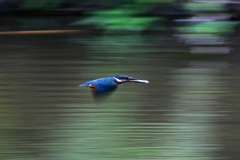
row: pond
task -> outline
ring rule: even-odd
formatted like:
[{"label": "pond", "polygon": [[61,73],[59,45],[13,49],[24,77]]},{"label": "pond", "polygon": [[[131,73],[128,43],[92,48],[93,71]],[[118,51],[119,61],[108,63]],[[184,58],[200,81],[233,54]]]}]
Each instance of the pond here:
[{"label": "pond", "polygon": [[[201,58],[179,56],[180,53],[190,53],[189,47],[179,44],[176,39],[151,35],[147,36],[135,35],[116,36],[104,35],[89,35],[78,33],[76,34],[28,35],[6,35],[1,38],[0,71],[1,82],[0,123],[1,159],[8,160],[57,160],[61,159],[70,160],[144,160],[148,159],[167,160],[199,160],[236,159],[240,158],[239,149],[240,131],[239,124],[240,98],[239,83],[240,65],[233,59],[222,57]],[[114,76],[120,74],[126,75],[149,80],[150,84],[130,83],[119,87],[104,103],[96,104],[93,99],[89,88],[78,86],[90,80],[105,77]]]}]

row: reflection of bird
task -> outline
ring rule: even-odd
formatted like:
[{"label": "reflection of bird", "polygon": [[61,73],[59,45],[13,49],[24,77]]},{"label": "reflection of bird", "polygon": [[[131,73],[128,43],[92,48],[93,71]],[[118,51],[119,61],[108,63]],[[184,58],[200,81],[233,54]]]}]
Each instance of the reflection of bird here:
[{"label": "reflection of bird", "polygon": [[93,95],[95,99],[100,99],[98,98],[103,97],[110,94],[112,92],[116,90],[118,86],[122,85],[123,84],[128,82],[145,83],[149,83],[149,81],[137,78],[130,77],[125,75],[118,75],[114,77],[110,77],[102,78],[90,81],[80,85],[81,86],[90,87],[92,90]]}]

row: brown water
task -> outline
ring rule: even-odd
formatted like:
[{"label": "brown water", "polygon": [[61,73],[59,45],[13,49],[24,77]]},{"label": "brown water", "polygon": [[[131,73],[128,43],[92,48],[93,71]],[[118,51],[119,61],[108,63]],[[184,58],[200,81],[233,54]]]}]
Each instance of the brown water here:
[{"label": "brown water", "polygon": [[[240,65],[225,58],[180,58],[172,52],[188,52],[188,48],[174,43],[170,40],[162,39],[153,36],[143,37],[138,35],[124,36],[103,36],[65,35],[34,35],[2,36],[1,40],[0,69],[1,84],[0,119],[0,159],[5,160],[120,160],[144,160],[148,159],[165,160],[228,160],[240,158],[239,142],[240,138],[239,98],[240,92],[238,88],[239,84]],[[112,76],[122,74],[149,80],[150,84],[127,84],[121,87],[104,103],[99,106],[93,102],[89,88],[79,87],[78,85],[90,80],[103,77]]]}]

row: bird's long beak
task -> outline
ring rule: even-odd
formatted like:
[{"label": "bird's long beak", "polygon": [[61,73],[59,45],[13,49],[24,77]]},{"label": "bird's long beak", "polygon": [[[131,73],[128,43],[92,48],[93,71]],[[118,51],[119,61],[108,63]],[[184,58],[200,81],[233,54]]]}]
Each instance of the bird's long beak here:
[{"label": "bird's long beak", "polygon": [[132,78],[128,81],[138,83],[149,83],[149,81],[147,80],[145,80],[137,78]]}]

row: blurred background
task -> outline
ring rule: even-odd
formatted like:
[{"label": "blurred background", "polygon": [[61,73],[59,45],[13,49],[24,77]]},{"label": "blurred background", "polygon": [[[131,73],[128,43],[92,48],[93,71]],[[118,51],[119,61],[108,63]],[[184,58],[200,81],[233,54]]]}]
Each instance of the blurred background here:
[{"label": "blurred background", "polygon": [[[0,79],[1,83],[0,120],[0,160],[137,160],[236,160],[240,159],[240,115],[240,90],[238,89],[240,77],[239,50],[240,28],[240,0],[81,0],[0,0]],[[100,105],[95,104],[91,95],[89,88],[79,87],[80,84],[93,79],[118,75],[126,75],[149,80],[150,84],[138,84],[130,83],[121,87],[104,103]]]}]

